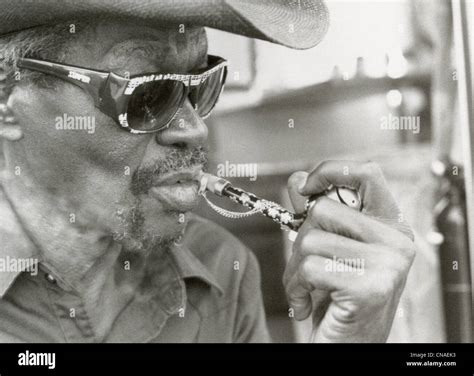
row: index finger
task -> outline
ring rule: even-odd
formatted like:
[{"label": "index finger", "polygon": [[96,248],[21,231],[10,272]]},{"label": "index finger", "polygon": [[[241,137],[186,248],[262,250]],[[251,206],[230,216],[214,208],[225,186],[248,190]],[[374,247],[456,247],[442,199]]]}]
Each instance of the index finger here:
[{"label": "index finger", "polygon": [[383,175],[378,165],[373,162],[364,162],[344,160],[328,160],[322,162],[310,172],[305,184],[300,190],[300,194],[307,195],[322,193],[333,185],[351,188],[356,190],[360,190],[364,188],[364,182],[370,179],[372,183],[380,184],[385,182]]},{"label": "index finger", "polygon": [[365,213],[383,219],[397,220],[399,216],[400,212],[394,198],[389,190],[382,172],[379,166],[372,162],[344,161],[325,161],[318,165],[309,175],[304,186],[299,192],[306,196],[322,193],[332,186],[347,187],[358,191],[362,199]]}]

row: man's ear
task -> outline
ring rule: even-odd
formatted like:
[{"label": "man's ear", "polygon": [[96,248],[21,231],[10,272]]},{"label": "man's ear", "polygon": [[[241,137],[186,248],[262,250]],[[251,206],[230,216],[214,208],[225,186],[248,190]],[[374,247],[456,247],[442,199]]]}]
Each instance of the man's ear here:
[{"label": "man's ear", "polygon": [[17,119],[16,121],[15,115],[9,106],[8,101],[10,96],[6,86],[7,77],[3,68],[2,62],[0,59],[0,139],[4,139],[10,141],[18,141],[23,137],[23,133],[21,129],[17,124]]}]

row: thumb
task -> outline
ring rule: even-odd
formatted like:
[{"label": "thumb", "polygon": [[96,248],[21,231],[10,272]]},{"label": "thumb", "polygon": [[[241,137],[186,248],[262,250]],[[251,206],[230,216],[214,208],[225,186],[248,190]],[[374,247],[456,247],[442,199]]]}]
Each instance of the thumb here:
[{"label": "thumb", "polygon": [[305,211],[305,207],[307,196],[300,195],[299,191],[306,183],[307,178],[309,173],[303,171],[299,171],[292,174],[289,179],[287,186],[290,199],[294,209],[296,213],[302,213]]}]

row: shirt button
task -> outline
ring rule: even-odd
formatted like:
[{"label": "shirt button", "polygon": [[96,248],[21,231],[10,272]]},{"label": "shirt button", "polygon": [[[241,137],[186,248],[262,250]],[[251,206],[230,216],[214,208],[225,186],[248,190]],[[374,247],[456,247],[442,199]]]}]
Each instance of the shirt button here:
[{"label": "shirt button", "polygon": [[55,284],[56,282],[56,280],[52,274],[46,274],[45,279],[46,277],[46,280],[52,284]]}]

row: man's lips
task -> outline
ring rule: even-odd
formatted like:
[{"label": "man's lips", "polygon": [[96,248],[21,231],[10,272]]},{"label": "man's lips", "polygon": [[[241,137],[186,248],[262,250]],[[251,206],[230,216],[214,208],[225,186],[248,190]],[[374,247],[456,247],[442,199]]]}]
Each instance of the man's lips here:
[{"label": "man's lips", "polygon": [[202,169],[200,168],[193,170],[184,170],[177,172],[164,175],[157,180],[149,192],[151,196],[160,201],[166,209],[184,212],[192,210],[198,204],[198,190],[199,186],[198,179]]},{"label": "man's lips", "polygon": [[177,172],[166,174],[154,182],[154,186],[171,185],[184,182],[194,181],[198,181],[200,174],[202,170],[201,168],[193,170],[182,170]]}]

